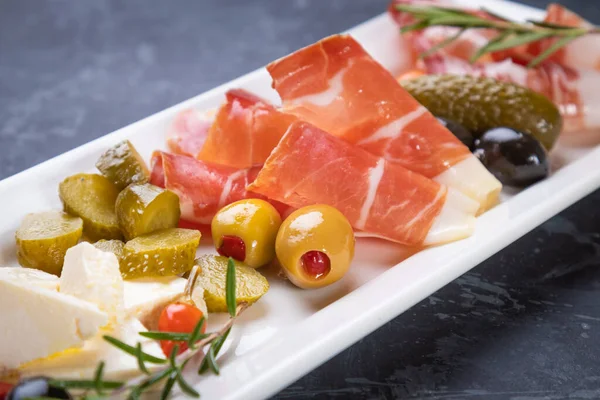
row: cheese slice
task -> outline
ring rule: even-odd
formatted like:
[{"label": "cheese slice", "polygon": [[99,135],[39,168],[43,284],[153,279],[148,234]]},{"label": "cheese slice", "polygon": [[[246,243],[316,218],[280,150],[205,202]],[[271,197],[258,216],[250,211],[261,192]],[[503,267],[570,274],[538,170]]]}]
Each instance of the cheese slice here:
[{"label": "cheese slice", "polygon": [[102,251],[89,243],[83,242],[67,250],[60,279],[60,292],[72,295],[95,304],[103,311],[109,315],[110,322],[116,325],[122,320],[124,304],[123,289],[123,281],[116,256],[112,253]]},{"label": "cheese slice", "polygon": [[[58,379],[93,379],[95,370],[100,360],[105,362],[103,377],[107,380],[128,380],[140,374],[136,358],[111,345],[102,338],[103,335],[110,335],[134,347],[137,342],[141,343],[143,351],[156,357],[165,358],[158,342],[140,336],[139,332],[147,331],[138,319],[128,319],[119,327],[102,331],[92,339],[87,341],[83,347],[79,349],[68,350],[64,352],[42,360],[37,360],[24,366],[19,371],[22,377],[26,377],[40,375],[51,376]],[[151,371],[160,365],[147,363],[146,365]]]},{"label": "cheese slice", "polygon": [[102,326],[106,325],[108,318],[107,314],[101,311],[96,305],[56,291],[31,284],[27,279],[19,281],[0,275],[0,370],[4,368],[11,369],[29,361],[48,356],[54,353],[73,347],[78,347],[82,345],[83,341],[94,336]]},{"label": "cheese slice", "polygon": [[59,278],[55,275],[50,274],[40,270],[28,268],[14,267],[2,267],[0,270],[0,280],[7,280],[19,282],[26,282],[37,287],[45,288],[51,290],[57,291],[59,284]]}]

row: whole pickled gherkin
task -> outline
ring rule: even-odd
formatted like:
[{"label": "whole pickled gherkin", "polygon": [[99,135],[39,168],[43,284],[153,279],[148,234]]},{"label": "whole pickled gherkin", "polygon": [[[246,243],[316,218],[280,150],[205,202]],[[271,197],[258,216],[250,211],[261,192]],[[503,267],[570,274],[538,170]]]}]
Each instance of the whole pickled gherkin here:
[{"label": "whole pickled gherkin", "polygon": [[30,214],[25,217],[17,231],[15,236],[17,247],[17,257],[20,264],[24,267],[38,269],[56,275],[61,273],[66,252],[69,248],[75,246],[82,236],[83,222],[80,218],[71,216],[61,211],[50,211],[40,213]]},{"label": "whole pickled gherkin", "polygon": [[462,125],[478,137],[491,128],[506,127],[534,136],[548,151],[552,148],[562,130],[562,118],[558,109],[547,97],[517,84],[502,82],[491,78],[451,75],[424,75],[416,78],[402,81],[402,86],[425,107],[436,116],[452,120]]},{"label": "whole pickled gherkin", "polygon": [[168,190],[146,183],[144,184],[132,184],[125,188],[118,196],[116,202],[116,212],[119,225],[127,241],[136,237],[156,231],[164,229],[177,227],[180,216],[180,210],[179,197],[174,193]]},{"label": "whole pickled gherkin", "polygon": [[133,145],[127,139],[114,146],[101,155],[96,164],[96,166],[100,172],[116,185],[119,189],[123,189],[130,184],[135,183],[144,183],[148,181],[149,177],[149,172],[145,163]]},{"label": "whole pickled gherkin", "polygon": [[197,247],[198,247],[201,235],[199,231],[179,228],[171,228],[136,237],[125,244],[120,266],[122,276],[127,279],[157,276],[170,276],[182,274],[190,270],[193,266]]},{"label": "whole pickled gherkin", "polygon": [[121,239],[122,235],[119,227],[115,210],[115,202],[120,190],[103,175],[81,173],[66,178],[59,186],[59,196],[64,206],[64,210],[69,214],[80,217],[83,221],[84,236],[91,241],[96,241],[102,239]]}]

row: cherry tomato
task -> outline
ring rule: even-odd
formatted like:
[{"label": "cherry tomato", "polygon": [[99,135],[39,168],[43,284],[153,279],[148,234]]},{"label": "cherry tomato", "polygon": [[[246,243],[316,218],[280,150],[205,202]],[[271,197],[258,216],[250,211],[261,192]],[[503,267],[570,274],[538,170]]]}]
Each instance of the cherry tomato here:
[{"label": "cherry tomato", "polygon": [[4,400],[11,389],[12,389],[13,385],[8,383],[2,382],[0,382],[0,400]]},{"label": "cherry tomato", "polygon": [[[182,302],[176,302],[169,305],[161,312],[158,323],[158,327],[159,331],[170,332],[191,333],[203,316],[202,311],[196,307],[188,303]],[[182,353],[188,348],[187,343],[167,340],[161,341],[161,347],[165,355],[169,356],[177,343],[179,347],[178,355]],[[204,333],[206,329],[206,324],[202,325],[201,332]]]}]

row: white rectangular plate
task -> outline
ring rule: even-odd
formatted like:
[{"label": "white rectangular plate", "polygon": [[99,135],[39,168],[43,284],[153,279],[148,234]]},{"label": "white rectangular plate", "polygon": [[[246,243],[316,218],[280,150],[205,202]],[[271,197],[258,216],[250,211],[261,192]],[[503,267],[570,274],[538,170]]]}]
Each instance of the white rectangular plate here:
[{"label": "white rectangular plate", "polygon": [[[205,376],[197,381],[197,388],[205,399],[258,399],[270,396],[445,285],[549,218],[588,194],[600,186],[600,149],[573,149],[562,147],[554,154],[563,164],[550,178],[519,193],[504,192],[502,203],[478,219],[475,235],[469,239],[420,252],[410,257],[398,246],[374,239],[360,239],[357,244],[356,257],[350,272],[343,280],[325,289],[305,291],[296,288],[270,273],[271,290],[242,317],[223,349],[221,376]],[[92,171],[94,162],[103,150],[121,140],[130,139],[147,159],[156,148],[164,148],[164,135],[175,114],[186,108],[208,109],[219,105],[226,90],[235,87],[243,87],[277,103],[277,95],[270,87],[270,79],[266,71],[261,69],[115,132],[0,182],[0,266],[15,266],[14,233],[24,214],[61,207],[56,191],[58,183],[67,176],[82,171]],[[397,28],[386,15],[381,15],[349,31],[370,53],[395,74],[407,66]],[[486,0],[484,6],[514,19],[539,18],[541,11],[512,3]],[[485,2],[462,0],[464,4],[477,5]],[[200,251],[211,251],[207,243]]]}]

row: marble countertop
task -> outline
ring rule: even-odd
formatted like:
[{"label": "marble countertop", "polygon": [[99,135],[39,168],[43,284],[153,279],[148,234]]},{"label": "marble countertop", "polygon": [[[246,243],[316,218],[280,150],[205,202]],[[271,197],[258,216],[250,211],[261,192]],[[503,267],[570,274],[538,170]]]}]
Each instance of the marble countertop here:
[{"label": "marble countertop", "polygon": [[[388,0],[286,1],[265,0],[246,2],[227,0],[159,2],[142,0],[85,2],[60,0],[5,0],[0,3],[0,180],[13,174],[236,77],[329,34],[339,32],[384,11]],[[600,228],[600,192],[594,193],[554,218],[279,393],[275,399],[391,399],[395,398],[523,400],[600,398]],[[592,1],[560,1],[599,24],[600,8]],[[523,3],[544,7],[547,1],[529,0]]]}]

